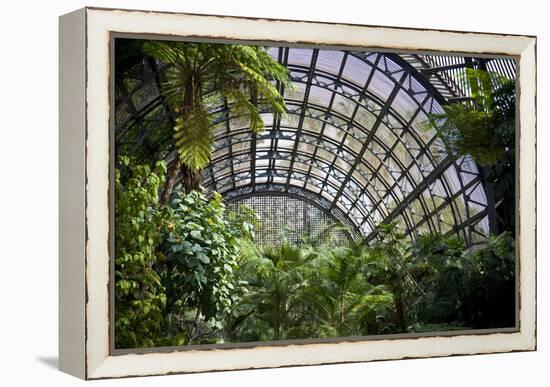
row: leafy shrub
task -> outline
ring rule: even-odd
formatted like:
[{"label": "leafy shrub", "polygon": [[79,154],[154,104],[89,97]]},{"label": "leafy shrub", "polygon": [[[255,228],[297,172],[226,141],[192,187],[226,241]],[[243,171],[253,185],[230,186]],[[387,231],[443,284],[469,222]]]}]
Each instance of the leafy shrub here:
[{"label": "leafy shrub", "polygon": [[121,169],[115,170],[115,223],[116,227],[115,242],[115,342],[117,348],[149,347],[154,346],[157,338],[161,335],[163,327],[163,314],[166,302],[166,297],[159,276],[153,267],[157,261],[156,251],[162,240],[160,229],[164,214],[158,207],[158,191],[163,183],[166,167],[164,163],[158,162],[153,172],[148,166],[132,166],[128,158],[120,158]]},{"label": "leafy shrub", "polygon": [[168,298],[167,312],[170,321],[174,322],[173,331],[179,332],[179,336],[173,338],[178,342],[188,344],[215,338],[219,333],[223,316],[232,312],[232,307],[241,295],[241,285],[233,274],[238,266],[239,248],[241,240],[253,237],[253,224],[247,221],[242,221],[240,216],[232,213],[227,214],[221,195],[215,192],[208,199],[202,191],[192,191],[188,194],[176,192],[167,210],[166,221],[163,228],[163,236],[164,242],[161,247],[163,260],[158,267]]},{"label": "leafy shrub", "polygon": [[468,252],[463,241],[454,236],[446,237],[438,233],[429,233],[420,236],[412,245],[411,258],[411,273],[424,291],[424,295],[419,303],[418,318],[424,324],[456,323],[463,320],[462,313],[465,275],[467,275],[468,265],[471,256]]},{"label": "leafy shrub", "polygon": [[413,331],[426,331],[427,327],[439,325],[442,329],[450,324],[456,327],[483,328],[512,327],[515,321],[515,243],[511,233],[506,232],[496,236],[489,236],[486,244],[475,252],[469,251],[462,241],[453,236],[443,236],[439,234],[427,234],[419,237],[412,246],[413,261],[412,273],[425,292],[420,302],[416,324]]},{"label": "leafy shrub", "polygon": [[375,286],[366,281],[363,272],[365,246],[354,244],[347,246],[316,246],[284,244],[259,248],[250,247],[237,274],[247,283],[247,292],[236,307],[237,317],[228,322],[228,339],[232,341],[259,341],[285,339],[332,337],[380,333],[384,331],[385,316],[393,310],[393,298],[384,285]]},{"label": "leafy shrub", "polygon": [[377,238],[370,246],[360,242],[353,242],[343,246],[327,245],[315,248],[307,245],[294,246],[287,243],[280,246],[258,248],[252,244],[247,245],[237,276],[245,286],[245,294],[234,307],[232,317],[224,321],[224,334],[227,341],[258,341],[299,338],[312,338],[409,332],[447,331],[477,328],[513,326],[514,296],[514,280],[513,239],[509,233],[490,238],[486,245],[473,254],[458,237],[427,233],[411,242],[394,224],[380,225]]},{"label": "leafy shrub", "polygon": [[515,268],[515,242],[511,233],[506,232],[496,236],[489,236],[487,246],[473,254],[472,266],[468,271],[468,276],[464,284],[465,292],[464,308],[465,320],[474,328],[514,327],[515,323]]}]

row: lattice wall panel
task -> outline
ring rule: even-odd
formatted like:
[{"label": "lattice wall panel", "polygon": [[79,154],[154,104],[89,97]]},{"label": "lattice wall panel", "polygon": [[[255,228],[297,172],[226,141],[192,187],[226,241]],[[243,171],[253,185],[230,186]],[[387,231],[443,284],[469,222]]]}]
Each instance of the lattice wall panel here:
[{"label": "lattice wall panel", "polygon": [[228,203],[228,208],[238,212],[243,204],[253,209],[259,219],[259,226],[256,230],[256,242],[261,245],[278,245],[286,241],[293,243],[310,243],[314,245],[329,242],[343,242],[348,240],[348,234],[340,228],[336,227],[338,223],[324,211],[305,201],[293,197],[281,196],[261,195],[233,201]]}]

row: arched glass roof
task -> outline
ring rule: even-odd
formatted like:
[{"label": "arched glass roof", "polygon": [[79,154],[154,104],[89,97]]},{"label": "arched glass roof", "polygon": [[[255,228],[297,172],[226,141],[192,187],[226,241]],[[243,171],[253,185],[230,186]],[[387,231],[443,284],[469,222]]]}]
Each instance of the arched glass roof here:
[{"label": "arched glass roof", "polygon": [[[265,110],[261,113],[267,129],[257,136],[250,131],[242,117],[229,115],[227,100],[211,111],[215,121],[215,150],[210,164],[205,173],[203,184],[207,189],[218,191],[231,201],[267,194],[292,196],[309,202],[350,227],[356,235],[363,234],[369,241],[380,223],[395,222],[412,238],[424,231],[456,234],[471,244],[483,239],[490,229],[489,215],[492,205],[486,195],[479,169],[470,158],[455,158],[446,154],[442,142],[425,123],[430,113],[441,113],[445,101],[467,97],[469,91],[461,89],[457,77],[457,70],[473,63],[471,58],[331,50],[287,48],[269,48],[269,53],[289,68],[295,88],[288,91],[277,85],[285,99],[288,110],[285,116],[277,116]],[[159,75],[164,70],[161,64],[146,60],[126,73],[126,81],[117,83],[117,115],[115,120],[117,143],[138,142],[155,128],[171,120],[170,112],[159,92]],[[486,67],[492,66],[501,72],[516,71],[511,60],[483,61]]]}]

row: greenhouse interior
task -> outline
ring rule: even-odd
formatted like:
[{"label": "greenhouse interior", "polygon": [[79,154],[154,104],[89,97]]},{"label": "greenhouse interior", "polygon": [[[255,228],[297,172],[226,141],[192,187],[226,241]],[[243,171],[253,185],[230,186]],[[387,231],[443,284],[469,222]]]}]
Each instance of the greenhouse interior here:
[{"label": "greenhouse interior", "polygon": [[468,57],[450,53],[388,52],[332,47],[270,46],[116,38],[112,78],[114,156],[114,271],[115,345],[117,349],[305,340],[350,339],[392,334],[445,334],[516,328],[517,304],[515,231],[516,194],[516,61],[505,57]]}]

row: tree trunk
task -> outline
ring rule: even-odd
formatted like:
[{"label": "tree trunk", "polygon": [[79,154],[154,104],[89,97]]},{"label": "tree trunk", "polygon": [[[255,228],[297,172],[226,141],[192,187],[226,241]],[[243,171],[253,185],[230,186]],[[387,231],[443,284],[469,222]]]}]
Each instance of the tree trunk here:
[{"label": "tree trunk", "polygon": [[405,318],[405,311],[403,299],[400,296],[395,298],[396,316],[397,324],[401,332],[406,332],[407,328]]},{"label": "tree trunk", "polygon": [[201,182],[203,178],[203,170],[198,170],[194,171],[190,169],[184,164],[181,167],[181,181],[183,189],[188,193],[199,188]]},{"label": "tree trunk", "polygon": [[200,304],[197,307],[197,309],[194,320],[192,329],[187,341],[186,345],[191,345],[195,339],[199,337],[199,327],[201,315],[201,310],[202,308]]},{"label": "tree trunk", "polygon": [[497,216],[496,200],[494,186],[493,182],[490,178],[491,170],[489,167],[482,167],[481,170],[485,185],[485,190],[487,203],[487,207],[489,224],[489,232],[492,234],[499,234],[499,228]]},{"label": "tree trunk", "polygon": [[176,179],[181,168],[182,164],[180,159],[176,153],[176,157],[169,170],[168,169],[165,185],[159,200],[161,205],[167,204],[170,198],[172,192],[175,185]]},{"label": "tree trunk", "polygon": [[194,171],[190,169],[184,164],[181,161],[177,155],[176,158],[167,172],[167,176],[164,188],[161,194],[159,201],[161,205],[167,204],[173,191],[179,173],[181,176],[181,182],[184,192],[188,193],[199,188],[203,178],[203,171],[201,170]]},{"label": "tree trunk", "polygon": [[[190,169],[182,163],[176,150],[176,157],[167,175],[165,186],[159,200],[161,204],[166,204],[169,200],[174,188],[178,174],[181,174],[181,180],[182,186],[186,193],[198,189],[203,177],[202,170],[194,171]],[[183,120],[187,119],[190,113],[200,102],[201,98],[200,94],[201,90],[201,86],[200,79],[192,73],[184,83],[184,89],[183,102],[181,108],[181,112]]]}]

